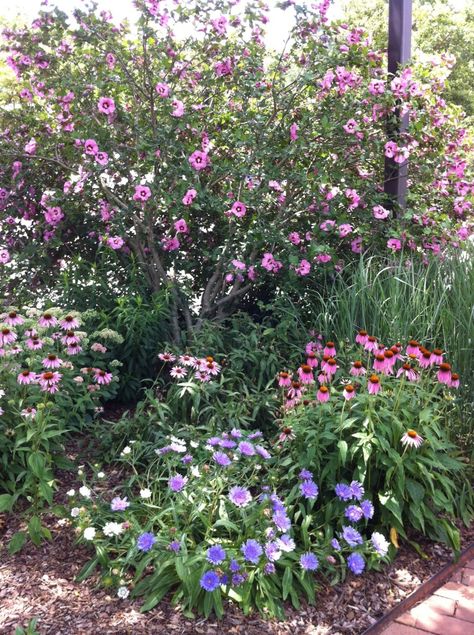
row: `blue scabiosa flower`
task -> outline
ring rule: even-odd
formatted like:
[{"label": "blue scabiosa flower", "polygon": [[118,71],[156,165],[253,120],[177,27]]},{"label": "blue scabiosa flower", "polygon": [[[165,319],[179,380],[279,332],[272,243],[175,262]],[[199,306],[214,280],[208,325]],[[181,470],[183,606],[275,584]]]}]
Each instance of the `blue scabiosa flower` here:
[{"label": "blue scabiosa flower", "polygon": [[235,438],[240,438],[242,437],[242,433],[239,429],[233,428],[230,433],[231,436]]},{"label": "blue scabiosa flower", "polygon": [[362,485],[362,484],[357,481],[352,481],[350,485],[350,489],[352,497],[356,498],[359,501],[363,498],[365,491]]},{"label": "blue scabiosa flower", "polygon": [[351,489],[349,485],[342,483],[338,483],[335,487],[335,491],[336,495],[339,499],[343,501],[347,501],[351,499],[352,497]]},{"label": "blue scabiosa flower", "polygon": [[277,528],[281,531],[284,532],[288,531],[291,527],[291,521],[284,511],[277,511],[272,515],[272,519]]},{"label": "blue scabiosa flower", "polygon": [[225,560],[226,556],[226,552],[220,544],[216,544],[211,547],[207,550],[207,560],[212,564],[216,565],[220,564]]},{"label": "blue scabiosa flower", "polygon": [[262,457],[263,459],[267,460],[271,458],[271,454],[261,445],[257,444],[255,447],[256,453]]},{"label": "blue scabiosa flower", "polygon": [[317,498],[319,491],[318,487],[314,481],[310,480],[304,480],[300,485],[300,489],[301,493],[304,498],[309,499],[315,500]]},{"label": "blue scabiosa flower", "polygon": [[181,458],[181,462],[186,465],[191,463],[193,459],[192,455],[190,454],[186,454]]},{"label": "blue scabiosa flower", "polygon": [[274,512],[279,511],[287,512],[285,506],[283,502],[276,494],[272,494],[271,496],[270,494],[270,500],[272,504],[272,508]]},{"label": "blue scabiosa flower", "polygon": [[218,451],[220,452],[215,452],[212,456],[213,460],[219,465],[223,467],[227,467],[227,466],[231,465],[232,461],[226,453],[222,452]]},{"label": "blue scabiosa flower", "polygon": [[264,574],[267,575],[271,575],[275,573],[276,572],[276,568],[273,562],[269,562],[264,565]]},{"label": "blue scabiosa flower", "polygon": [[236,447],[236,442],[230,439],[223,439],[220,444],[221,447],[227,449],[232,449]]},{"label": "blue scabiosa flower", "polygon": [[260,438],[264,435],[263,434],[260,430],[256,430],[248,435],[248,439],[251,440],[258,439],[256,438]]},{"label": "blue scabiosa flower", "polygon": [[364,499],[366,500],[361,501],[360,506],[362,510],[365,519],[370,519],[373,517],[374,513],[374,507],[370,500]]},{"label": "blue scabiosa flower", "polygon": [[341,549],[341,547],[339,541],[335,538],[333,538],[330,543],[333,548],[338,551],[342,550]]},{"label": "blue scabiosa flower", "polygon": [[254,456],[256,452],[254,447],[253,444],[247,441],[243,441],[238,444],[238,449],[242,455],[249,456]]},{"label": "blue scabiosa flower", "polygon": [[207,445],[212,446],[212,447],[220,445],[221,441],[220,437],[212,437],[207,440]]},{"label": "blue scabiosa flower", "polygon": [[358,522],[363,516],[363,511],[361,507],[354,505],[349,505],[346,509],[344,514],[346,518],[347,518],[352,522]]},{"label": "blue scabiosa flower", "polygon": [[365,567],[365,561],[362,555],[358,553],[351,553],[347,560],[347,563],[350,570],[356,575],[360,575],[364,571]]},{"label": "blue scabiosa flower", "polygon": [[371,537],[371,542],[373,547],[378,554],[383,557],[387,554],[389,547],[389,543],[382,534],[374,531]]},{"label": "blue scabiosa flower", "polygon": [[313,479],[313,475],[309,470],[303,469],[299,474],[299,479],[302,480],[311,480]]},{"label": "blue scabiosa flower", "polygon": [[234,586],[238,586],[243,583],[246,579],[246,577],[242,574],[237,573],[233,574],[231,579],[233,587]]},{"label": "blue scabiosa flower", "polygon": [[175,553],[177,553],[180,551],[181,545],[179,541],[177,540],[175,540],[170,543],[169,542],[168,549],[171,551]]},{"label": "blue scabiosa flower", "polygon": [[218,588],[220,584],[220,580],[219,576],[216,572],[212,571],[208,571],[204,573],[200,580],[200,586],[208,592],[212,592]]},{"label": "blue scabiosa flower", "polygon": [[176,474],[168,480],[168,487],[174,492],[180,492],[186,485],[188,481],[188,478],[179,474]]},{"label": "blue scabiosa flower", "polygon": [[314,571],[318,569],[319,563],[318,558],[312,552],[308,552],[301,555],[299,560],[301,568],[306,571]]},{"label": "blue scabiosa flower", "polygon": [[151,550],[156,541],[156,539],[153,533],[145,532],[138,537],[137,542],[137,547],[139,551],[147,552]]},{"label": "blue scabiosa flower", "polygon": [[359,544],[363,544],[363,540],[361,534],[357,530],[352,527],[343,526],[343,531],[342,536],[347,543],[349,545],[353,547]]},{"label": "blue scabiosa flower", "polygon": [[246,561],[250,562],[254,564],[258,564],[260,558],[263,553],[263,549],[259,542],[253,539],[249,539],[241,546],[241,551]]},{"label": "blue scabiosa flower", "polygon": [[230,501],[238,507],[245,507],[252,501],[252,497],[248,489],[239,486],[235,486],[230,489],[228,497]]},{"label": "blue scabiosa flower", "polygon": [[232,573],[235,573],[239,571],[241,567],[240,566],[238,562],[234,559],[231,559],[229,564],[229,568]]}]

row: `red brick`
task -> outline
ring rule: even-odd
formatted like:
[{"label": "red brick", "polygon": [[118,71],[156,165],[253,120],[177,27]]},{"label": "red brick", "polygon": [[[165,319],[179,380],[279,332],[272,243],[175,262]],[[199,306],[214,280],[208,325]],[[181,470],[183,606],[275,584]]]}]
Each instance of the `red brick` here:
[{"label": "red brick", "polygon": [[394,620],[398,623],[404,624],[408,626],[415,626],[416,619],[410,612],[406,612]]},{"label": "red brick", "polygon": [[424,630],[436,635],[474,635],[474,624],[457,618],[440,614],[430,610],[426,610],[422,615],[417,615],[416,623],[416,627]]},{"label": "red brick", "polygon": [[[389,625],[387,629],[383,631],[382,635],[426,635],[426,631],[421,630],[402,624],[396,623],[396,622]],[[449,635],[445,633],[444,635]]]},{"label": "red brick", "polygon": [[460,600],[456,609],[455,616],[457,618],[471,622],[474,622],[474,601],[468,601],[464,600]]},{"label": "red brick", "polygon": [[462,576],[462,583],[467,586],[474,587],[474,570],[465,568],[467,569],[463,569]]},{"label": "red brick", "polygon": [[474,589],[471,588],[463,584],[459,584],[454,582],[449,582],[435,591],[435,595],[438,595],[455,600],[460,600],[464,599],[473,602],[474,600]]},{"label": "red brick", "polygon": [[423,602],[413,608],[410,612],[415,618],[420,615],[422,616],[427,610],[442,615],[448,615],[452,616],[455,614],[456,604],[456,600],[438,595],[433,595]]}]

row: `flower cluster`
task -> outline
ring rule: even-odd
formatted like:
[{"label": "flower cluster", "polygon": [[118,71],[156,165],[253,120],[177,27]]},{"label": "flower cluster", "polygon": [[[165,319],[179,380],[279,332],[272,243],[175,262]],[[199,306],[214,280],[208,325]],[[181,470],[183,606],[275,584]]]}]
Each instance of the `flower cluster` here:
[{"label": "flower cluster", "polygon": [[168,352],[163,352],[158,355],[159,359],[166,363],[177,363],[173,365],[170,371],[170,376],[175,379],[186,379],[194,378],[201,382],[210,382],[219,375],[221,371],[221,367],[212,356],[207,356],[203,358],[198,358],[191,355],[185,354],[177,356]]},{"label": "flower cluster", "polygon": [[[347,370],[343,371],[344,364],[338,360],[335,342],[328,341],[324,346],[319,339],[308,343],[305,352],[305,362],[301,364],[295,373],[286,370],[279,373],[277,380],[283,394],[283,409],[288,412],[297,407],[324,404],[333,399],[343,398],[347,402],[357,402],[357,397],[364,393],[374,397],[385,390],[389,392],[403,389],[403,383],[432,382],[436,388],[437,383],[452,389],[459,389],[460,379],[457,373],[452,372],[451,366],[444,358],[444,352],[434,347],[431,351],[414,339],[409,340],[405,346],[398,342],[390,346],[385,346],[374,336],[370,335],[364,330],[359,330],[355,338],[358,358],[345,364]],[[413,429],[408,429],[401,438],[402,444],[419,448],[424,439]],[[289,434],[282,431],[279,441],[285,441]]]}]

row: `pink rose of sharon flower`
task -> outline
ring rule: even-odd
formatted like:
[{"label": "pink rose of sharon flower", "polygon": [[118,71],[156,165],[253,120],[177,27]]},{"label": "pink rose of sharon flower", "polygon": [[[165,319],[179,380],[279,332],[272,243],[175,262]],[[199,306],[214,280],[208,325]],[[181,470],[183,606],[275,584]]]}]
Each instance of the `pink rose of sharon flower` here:
[{"label": "pink rose of sharon flower", "polygon": [[124,244],[124,240],[119,236],[112,236],[107,239],[107,245],[114,250],[117,250],[121,248]]},{"label": "pink rose of sharon flower", "polygon": [[402,244],[401,246],[401,241],[398,239],[392,238],[387,241],[387,247],[393,251],[394,252],[401,250]]},{"label": "pink rose of sharon flower", "polygon": [[170,114],[175,117],[179,117],[183,116],[184,112],[184,106],[183,102],[177,99],[174,99],[172,103],[173,109],[172,113]]},{"label": "pink rose of sharon flower", "polygon": [[379,205],[373,207],[373,217],[379,220],[383,220],[385,219],[389,216],[390,212],[390,211]]},{"label": "pink rose of sharon flower", "polygon": [[133,198],[133,200],[143,202],[147,201],[151,196],[151,191],[149,187],[147,186],[139,185],[135,187],[135,192]]},{"label": "pink rose of sharon flower", "polygon": [[170,93],[170,89],[168,85],[165,83],[160,82],[156,84],[155,89],[160,97],[164,98],[168,97]]},{"label": "pink rose of sharon flower", "polygon": [[242,203],[243,202],[237,201],[232,205],[231,212],[232,214],[239,218],[245,216],[247,207]]},{"label": "pink rose of sharon flower", "polygon": [[108,114],[112,114],[115,110],[115,104],[113,99],[109,97],[101,97],[99,100],[98,105],[98,109],[101,113]]},{"label": "pink rose of sharon flower", "polygon": [[290,127],[290,141],[295,141],[298,139],[298,135],[297,133],[299,128],[297,124],[295,123],[293,123]]},{"label": "pink rose of sharon flower", "polygon": [[189,189],[184,196],[182,200],[183,204],[188,206],[192,204],[195,199],[197,195],[197,191],[194,189]]},{"label": "pink rose of sharon flower", "polygon": [[180,233],[186,233],[189,231],[188,228],[186,221],[184,219],[180,219],[174,223],[174,227],[177,232]]},{"label": "pink rose of sharon flower", "polygon": [[10,260],[10,255],[7,249],[0,249],[0,264],[5,264],[9,262]]},{"label": "pink rose of sharon flower", "polygon": [[197,150],[189,156],[188,160],[192,168],[198,171],[205,169],[210,163],[207,153]]},{"label": "pink rose of sharon flower", "polygon": [[85,153],[92,156],[96,155],[99,150],[98,146],[95,140],[91,139],[87,139],[84,144]]},{"label": "pink rose of sharon flower", "polygon": [[358,126],[357,122],[353,119],[351,119],[347,121],[347,122],[343,127],[344,131],[348,134],[354,134],[357,130]]}]

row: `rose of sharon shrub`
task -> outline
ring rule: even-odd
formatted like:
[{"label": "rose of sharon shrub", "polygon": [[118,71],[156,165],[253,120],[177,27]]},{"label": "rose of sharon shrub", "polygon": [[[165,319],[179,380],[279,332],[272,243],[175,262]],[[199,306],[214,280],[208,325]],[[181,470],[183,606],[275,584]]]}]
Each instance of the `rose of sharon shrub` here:
[{"label": "rose of sharon shrub", "polygon": [[[85,565],[79,579],[87,577],[100,562],[104,570],[103,583],[118,586],[117,596],[127,598],[123,590],[131,587],[134,598],[144,596],[143,611],[152,608],[168,593],[173,593],[173,602],[180,604],[188,615],[193,608],[207,616],[214,610],[220,617],[223,612],[222,598],[227,598],[239,603],[245,612],[257,608],[265,614],[283,617],[282,600],[289,599],[297,608],[303,595],[312,603],[315,598],[315,571],[343,578],[347,569],[355,575],[380,564],[389,554],[389,545],[384,535],[366,526],[373,514],[372,504],[364,496],[360,483],[351,482],[344,506],[337,497],[338,511],[320,534],[315,516],[320,517],[318,486],[309,470],[302,470],[289,488],[281,489],[278,466],[260,431],[246,432],[234,428],[228,432],[206,437],[197,436],[189,443],[178,437],[170,437],[167,444],[155,449],[155,460],[144,470],[137,461],[143,450],[139,440],[123,449],[120,459],[130,465],[133,476],[115,492],[101,478],[71,493],[71,517],[81,541],[94,547],[97,555]],[[355,500],[363,508],[364,522],[350,511]]]},{"label": "rose of sharon shrub", "polygon": [[[190,331],[205,319],[226,317],[246,297],[289,284],[313,284],[320,270],[337,267],[366,250],[387,252],[405,250],[425,257],[459,245],[472,231],[472,185],[467,156],[471,143],[460,123],[460,113],[447,106],[441,95],[449,64],[446,58],[402,70],[397,77],[387,77],[384,56],[374,49],[362,29],[329,24],[326,14],[329,4],[283,3],[282,8],[297,15],[289,46],[280,55],[266,49],[263,37],[268,14],[262,2],[163,2],[137,1],[140,11],[136,32],[115,24],[110,14],[76,11],[74,26],[61,11],[42,11],[29,28],[5,30],[3,50],[15,76],[1,134],[0,203],[3,215],[3,241],[0,260],[6,274],[16,269],[10,285],[21,289],[22,276],[40,271],[44,282],[55,283],[58,267],[80,267],[103,258],[112,282],[130,264],[140,266],[150,290],[171,289],[173,336],[178,339],[183,324]],[[385,155],[399,163],[410,162],[410,188],[407,211],[393,209],[383,193]],[[392,121],[398,111],[409,116],[408,131],[389,141],[386,136],[387,120]]]},{"label": "rose of sharon shrub", "polygon": [[11,508],[20,496],[27,497],[37,511],[42,502],[52,503],[54,483],[54,467],[67,463],[61,442],[66,432],[82,426],[87,418],[102,410],[101,403],[113,397],[117,388],[117,369],[119,362],[108,359],[106,341],[118,335],[112,332],[98,333],[99,339],[90,339],[84,328],[84,316],[77,312],[53,308],[42,311],[34,308],[10,308],[0,315],[0,484],[3,493],[1,506],[5,509]]}]

